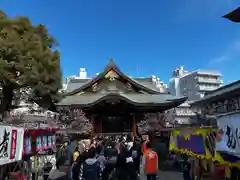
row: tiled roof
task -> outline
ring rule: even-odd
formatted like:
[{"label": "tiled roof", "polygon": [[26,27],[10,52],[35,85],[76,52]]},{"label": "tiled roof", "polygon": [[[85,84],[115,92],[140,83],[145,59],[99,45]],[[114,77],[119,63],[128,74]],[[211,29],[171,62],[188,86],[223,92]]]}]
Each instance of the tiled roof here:
[{"label": "tiled roof", "polygon": [[[70,92],[79,88],[84,85],[90,81],[90,79],[71,79],[67,85],[67,92]],[[147,87],[155,91],[160,91],[152,81],[152,78],[130,78],[137,83],[142,85],[143,86]]]},{"label": "tiled roof", "polygon": [[221,87],[215,90],[208,92],[202,99],[192,102],[191,105],[199,104],[207,102],[211,102],[211,101],[219,99],[226,95],[229,96],[233,95],[237,93],[240,94],[240,80],[237,81],[232,83]]},{"label": "tiled roof", "polygon": [[150,106],[159,105],[171,104],[175,104],[179,105],[185,101],[187,97],[176,97],[169,94],[156,94],[152,95],[146,94],[132,94],[112,93],[105,93],[101,94],[94,94],[88,95],[90,94],[84,94],[77,96],[69,96],[65,97],[62,101],[57,104],[60,106],[79,105],[88,105],[90,106],[108,98],[115,97],[113,98],[123,99],[135,105],[139,105],[140,106],[146,104]]},{"label": "tiled roof", "polygon": [[[140,82],[128,76],[122,72],[120,70],[116,65],[112,59],[111,59],[108,64],[105,68],[105,70],[97,76],[95,78],[87,80],[77,79],[70,80],[68,84],[69,87],[67,87],[67,94],[74,94],[90,86],[96,82],[100,79],[106,74],[110,71],[113,70],[122,77],[131,83],[137,86],[139,87],[137,88],[143,89],[151,94],[158,94],[160,93],[160,89],[159,89],[152,83],[150,84],[149,82],[145,81]],[[78,82],[78,84],[75,83]],[[78,85],[78,89],[77,87]]]}]

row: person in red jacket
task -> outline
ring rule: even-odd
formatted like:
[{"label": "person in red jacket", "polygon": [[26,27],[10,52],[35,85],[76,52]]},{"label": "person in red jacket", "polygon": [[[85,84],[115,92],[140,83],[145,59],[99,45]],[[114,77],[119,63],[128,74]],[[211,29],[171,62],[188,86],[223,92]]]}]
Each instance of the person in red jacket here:
[{"label": "person in red jacket", "polygon": [[156,152],[151,149],[151,145],[150,142],[147,142],[146,145],[146,151],[145,151],[143,156],[143,160],[142,165],[143,163],[144,173],[146,174],[147,178],[147,180],[155,180],[157,179],[158,165],[158,156]]}]

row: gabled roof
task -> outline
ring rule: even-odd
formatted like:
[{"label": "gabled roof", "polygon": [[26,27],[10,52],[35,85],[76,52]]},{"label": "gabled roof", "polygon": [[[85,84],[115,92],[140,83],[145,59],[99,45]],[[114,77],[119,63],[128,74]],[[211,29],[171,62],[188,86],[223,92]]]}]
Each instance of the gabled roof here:
[{"label": "gabled roof", "polygon": [[80,87],[71,91],[72,92],[69,92],[65,95],[72,95],[77,93],[81,91],[83,91],[89,87],[90,87],[105,76],[108,72],[112,70],[118,74],[118,75],[127,80],[127,81],[140,89],[145,91],[149,93],[150,94],[160,94],[160,90],[159,90],[156,88],[152,87],[148,87],[148,86],[143,84],[143,83],[137,81],[123,73],[120,70],[114,62],[113,59],[111,59],[108,64],[105,68],[104,71],[94,78],[82,83]]},{"label": "gabled roof", "polygon": [[[67,87],[66,91],[68,92],[72,92],[72,91],[77,89],[87,83],[90,82],[91,79],[90,78],[88,79],[70,79],[67,85]],[[159,92],[159,89],[154,82],[153,82],[151,77],[146,77],[142,78],[130,78],[136,81],[137,83],[149,88],[155,91]]]},{"label": "gabled roof", "polygon": [[147,107],[157,106],[161,107],[162,106],[168,109],[175,107],[183,103],[187,98],[188,97],[179,97],[173,96],[169,94],[133,94],[113,93],[106,93],[102,94],[92,94],[91,96],[83,94],[80,96],[69,96],[65,97],[62,101],[57,104],[59,106],[76,106],[74,105],[87,107],[92,106],[102,101],[113,98],[121,100],[124,100],[136,106],[149,106]]},{"label": "gabled roof", "polygon": [[92,79],[70,79],[68,83],[67,82],[67,86],[66,90],[67,92],[71,92],[79,88],[91,80]]},{"label": "gabled roof", "polygon": [[221,87],[215,90],[208,92],[202,99],[192,102],[191,105],[193,105],[202,104],[202,103],[215,101],[219,99],[223,99],[225,96],[229,96],[233,97],[235,95],[240,95],[240,80],[237,81],[232,83]]}]

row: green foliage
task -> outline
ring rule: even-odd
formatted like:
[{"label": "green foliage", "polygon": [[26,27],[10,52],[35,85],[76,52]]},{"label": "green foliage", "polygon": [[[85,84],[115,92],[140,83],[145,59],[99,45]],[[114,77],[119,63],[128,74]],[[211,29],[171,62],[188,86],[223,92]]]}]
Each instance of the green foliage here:
[{"label": "green foliage", "polygon": [[34,26],[27,17],[8,18],[6,14],[0,10],[0,84],[2,87],[3,100],[1,106],[1,113],[9,109],[13,96],[13,91],[22,88],[30,88],[30,98],[45,108],[50,108],[53,104],[55,102],[59,100],[58,90],[61,88],[62,73],[60,67],[60,55],[58,51],[54,49],[57,44],[54,38],[50,36],[45,25],[40,25]]}]

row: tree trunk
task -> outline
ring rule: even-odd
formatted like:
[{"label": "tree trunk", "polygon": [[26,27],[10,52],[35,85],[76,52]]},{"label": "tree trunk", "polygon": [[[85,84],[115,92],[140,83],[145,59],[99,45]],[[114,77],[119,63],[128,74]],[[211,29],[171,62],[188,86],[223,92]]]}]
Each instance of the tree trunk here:
[{"label": "tree trunk", "polygon": [[3,95],[2,100],[0,106],[0,113],[2,117],[1,121],[3,121],[4,116],[6,111],[10,110],[12,106],[12,102],[14,94],[13,92],[13,88],[12,87],[4,86],[2,88],[2,97]]}]

